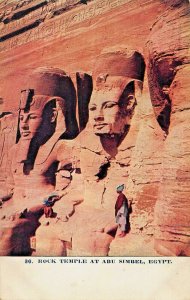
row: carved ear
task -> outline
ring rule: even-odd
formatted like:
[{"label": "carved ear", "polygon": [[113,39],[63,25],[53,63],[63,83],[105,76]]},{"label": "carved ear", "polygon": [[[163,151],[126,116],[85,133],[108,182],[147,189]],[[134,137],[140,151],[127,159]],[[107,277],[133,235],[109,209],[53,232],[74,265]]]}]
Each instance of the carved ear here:
[{"label": "carved ear", "polygon": [[48,104],[47,102],[46,107],[49,111],[50,115],[49,114],[50,118],[50,122],[53,123],[56,121],[58,113],[58,111],[56,107],[57,107],[57,98],[53,96],[54,97],[52,97],[48,99]]},{"label": "carved ear", "polygon": [[53,108],[52,116],[51,119],[51,123],[54,123],[55,122],[57,118],[58,112],[56,108]]},{"label": "carved ear", "polygon": [[136,101],[135,96],[134,83],[133,81],[128,84],[127,85],[124,90],[121,96],[120,97],[119,102],[119,106],[124,109],[124,110],[128,108],[129,109],[133,107]]},{"label": "carved ear", "polygon": [[129,94],[127,98],[127,102],[125,103],[127,103],[126,108],[127,110],[131,110],[135,107],[136,103],[136,99],[134,94]]}]

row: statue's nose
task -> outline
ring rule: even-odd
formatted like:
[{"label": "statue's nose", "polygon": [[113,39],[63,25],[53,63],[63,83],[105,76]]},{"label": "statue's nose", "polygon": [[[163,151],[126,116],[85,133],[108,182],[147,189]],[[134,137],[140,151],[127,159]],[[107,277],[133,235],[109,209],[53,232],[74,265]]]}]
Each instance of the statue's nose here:
[{"label": "statue's nose", "polygon": [[28,122],[24,121],[26,122],[21,122],[21,128],[24,129],[28,129],[29,127]]},{"label": "statue's nose", "polygon": [[27,116],[22,116],[24,117],[20,120],[21,126],[23,126],[27,125],[28,127],[29,117]]},{"label": "statue's nose", "polygon": [[94,116],[94,120],[97,121],[104,121],[104,116],[102,112],[103,111],[101,111],[97,112],[98,113]]}]

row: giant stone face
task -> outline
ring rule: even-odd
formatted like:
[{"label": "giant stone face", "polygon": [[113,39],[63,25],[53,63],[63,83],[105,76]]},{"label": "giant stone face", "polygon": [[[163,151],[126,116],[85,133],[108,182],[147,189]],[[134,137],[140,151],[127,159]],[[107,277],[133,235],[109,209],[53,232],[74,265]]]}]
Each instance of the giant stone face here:
[{"label": "giant stone face", "polygon": [[132,112],[134,108],[135,104],[134,87],[132,81],[130,84],[126,84],[126,79],[118,76],[116,77],[110,76],[106,79],[106,83],[99,88],[94,91],[91,99],[89,108],[90,112],[90,121],[93,127],[93,130],[96,135],[101,135],[105,134],[109,135],[118,134],[124,134],[126,125],[129,125]]}]

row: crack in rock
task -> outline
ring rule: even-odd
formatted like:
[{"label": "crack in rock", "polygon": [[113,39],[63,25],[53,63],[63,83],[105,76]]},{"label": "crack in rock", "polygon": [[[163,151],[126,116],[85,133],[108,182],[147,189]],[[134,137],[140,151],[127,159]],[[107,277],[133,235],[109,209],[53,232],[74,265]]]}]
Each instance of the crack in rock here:
[{"label": "crack in rock", "polygon": [[84,146],[82,146],[81,149],[88,150],[93,153],[98,154],[96,155],[101,155],[102,153],[101,149],[100,151],[96,151],[88,148]]}]

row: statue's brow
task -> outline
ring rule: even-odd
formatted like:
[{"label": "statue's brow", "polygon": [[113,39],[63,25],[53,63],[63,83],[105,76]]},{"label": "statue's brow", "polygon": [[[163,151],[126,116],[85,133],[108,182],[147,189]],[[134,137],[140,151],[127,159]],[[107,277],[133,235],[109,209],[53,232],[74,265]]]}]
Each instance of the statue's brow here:
[{"label": "statue's brow", "polygon": [[103,105],[108,103],[112,103],[117,104],[119,103],[114,100],[108,100],[102,103]]}]

